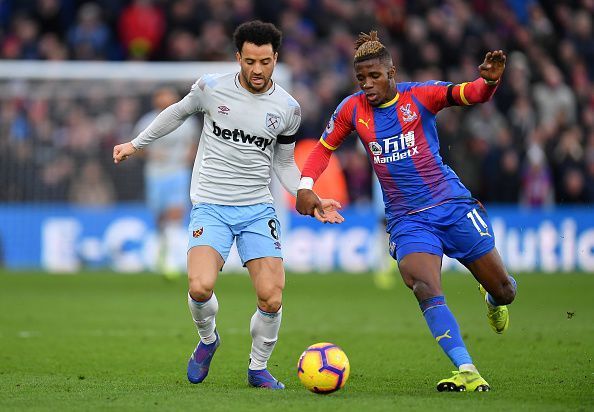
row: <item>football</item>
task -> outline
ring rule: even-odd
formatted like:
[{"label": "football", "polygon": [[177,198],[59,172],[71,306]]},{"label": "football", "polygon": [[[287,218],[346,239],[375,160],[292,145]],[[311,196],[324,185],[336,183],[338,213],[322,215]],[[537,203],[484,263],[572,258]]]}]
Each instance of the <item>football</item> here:
[{"label": "football", "polygon": [[339,347],[331,343],[323,342],[309,346],[301,355],[298,362],[297,369],[298,376],[302,384],[309,390],[315,393],[322,394],[328,394],[336,391],[343,387],[348,379],[350,371],[350,366],[349,361],[344,351]]}]

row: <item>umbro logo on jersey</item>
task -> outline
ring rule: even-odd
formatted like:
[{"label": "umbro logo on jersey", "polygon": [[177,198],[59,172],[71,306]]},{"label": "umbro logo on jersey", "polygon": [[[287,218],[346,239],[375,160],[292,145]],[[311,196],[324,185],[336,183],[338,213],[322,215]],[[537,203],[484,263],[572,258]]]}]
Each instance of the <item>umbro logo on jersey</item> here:
[{"label": "umbro logo on jersey", "polygon": [[215,136],[220,137],[226,140],[232,140],[235,142],[240,142],[252,144],[264,151],[268,146],[272,144],[273,140],[272,138],[266,138],[248,134],[244,131],[240,129],[236,129],[232,130],[220,127],[213,120],[213,132]]},{"label": "umbro logo on jersey", "polygon": [[227,106],[223,105],[219,105],[221,106],[218,106],[218,113],[221,114],[228,115],[230,110]]}]

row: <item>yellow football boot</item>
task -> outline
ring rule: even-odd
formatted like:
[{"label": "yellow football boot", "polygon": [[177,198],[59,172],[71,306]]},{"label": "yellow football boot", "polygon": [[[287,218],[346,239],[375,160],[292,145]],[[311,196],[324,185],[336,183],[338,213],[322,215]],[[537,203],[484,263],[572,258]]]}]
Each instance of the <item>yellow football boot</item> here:
[{"label": "yellow football boot", "polygon": [[439,381],[437,385],[437,390],[441,392],[448,391],[448,392],[475,391],[479,392],[490,391],[490,386],[481,376],[478,372],[470,371],[453,371],[453,376]]},{"label": "yellow football boot", "polygon": [[506,331],[509,325],[509,314],[507,306],[504,305],[500,306],[492,306],[487,300],[486,291],[482,285],[479,285],[479,290],[484,297],[487,308],[487,316],[489,323],[491,327],[496,333],[500,334]]}]

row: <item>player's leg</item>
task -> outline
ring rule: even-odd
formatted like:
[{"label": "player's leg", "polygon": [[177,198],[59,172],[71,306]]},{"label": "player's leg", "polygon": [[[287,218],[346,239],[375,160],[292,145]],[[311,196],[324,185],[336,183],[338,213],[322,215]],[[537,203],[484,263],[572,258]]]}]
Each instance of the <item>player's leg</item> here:
[{"label": "player's leg", "polygon": [[377,234],[378,232],[377,245],[377,249],[380,254],[377,258],[379,264],[373,276],[374,284],[380,289],[391,289],[395,286],[398,272],[397,262],[388,255],[384,254],[383,249],[387,241],[389,244],[389,235],[386,231],[386,225],[385,218],[382,217],[381,221],[378,223]]},{"label": "player's leg", "polygon": [[465,264],[477,280],[484,288],[488,294],[488,302],[494,305],[507,305],[512,303],[516,294],[516,282],[514,278],[509,275],[496,248],[492,248],[489,252],[475,260]]},{"label": "player's leg", "polygon": [[172,278],[180,275],[183,267],[183,254],[181,257],[179,244],[178,240],[180,235],[184,231],[183,224],[184,217],[187,212],[189,204],[187,196],[187,188],[190,183],[190,173],[185,170],[181,170],[174,173],[164,176],[162,188],[159,195],[162,199],[163,209],[160,215],[160,237],[159,241],[161,249],[160,269],[167,278]]},{"label": "player's leg", "polygon": [[216,316],[219,306],[217,298],[214,292],[214,288],[218,274],[221,269],[228,254],[233,240],[233,234],[227,225],[221,221],[221,216],[213,205],[198,205],[193,208],[189,227],[188,274],[189,289],[188,294],[188,303],[191,315],[200,336],[200,341],[191,356],[188,362],[187,372],[188,380],[193,383],[201,383],[209,373],[210,364],[216,350],[220,344],[220,338],[216,329]]},{"label": "player's leg", "polygon": [[285,283],[285,273],[283,268],[280,238],[281,234],[281,228],[272,205],[263,204],[243,208],[253,217],[241,229],[237,239],[238,251],[242,260],[248,269],[257,297],[257,306],[250,323],[250,330],[252,337],[252,345],[250,355],[250,363],[248,369],[248,382],[251,386],[275,389],[283,389],[284,385],[272,376],[267,369],[267,363],[273,351],[277,341],[282,318],[282,293]]},{"label": "player's leg", "polygon": [[509,323],[509,313],[507,305],[513,302],[516,294],[516,290],[517,286],[514,277],[508,274],[496,248],[492,248],[490,252],[471,262],[465,264],[479,283],[479,289],[484,296],[487,307],[487,318],[490,325],[495,332],[500,334],[507,330]]},{"label": "player's leg", "polygon": [[157,239],[157,253],[155,265],[155,269],[161,273],[165,273],[166,248],[165,247],[166,244],[164,230],[164,219],[163,212],[165,207],[164,202],[166,191],[163,177],[150,174],[145,171],[145,192],[147,205],[155,220]]},{"label": "player's leg", "polygon": [[402,276],[407,286],[412,289],[419,303],[420,308],[433,337],[446,355],[458,370],[454,372],[453,377],[440,381],[437,386],[438,391],[461,391],[465,390],[474,391],[489,390],[489,385],[479,374],[464,343],[459,326],[453,314],[448,307],[441,288],[440,274],[441,268],[441,256],[425,253],[410,253],[400,260],[399,265]]},{"label": "player's leg", "polygon": [[210,364],[216,350],[220,344],[220,339],[216,330],[216,316],[219,307],[217,298],[213,291],[217,276],[224,263],[219,253],[209,246],[195,246],[188,253],[188,280],[189,284],[188,303],[191,315],[199,334],[200,340],[188,362],[187,373],[188,380],[192,383],[201,383],[209,373]]},{"label": "player's leg", "polygon": [[252,338],[248,376],[248,380],[252,386],[267,387],[281,390],[285,386],[274,378],[267,370],[267,363],[271,356],[277,341],[282,318],[282,293],[285,283],[285,277],[282,259],[275,257],[268,257],[251,260],[246,263],[257,295],[257,308],[251,319],[250,326],[250,331]]},{"label": "player's leg", "polygon": [[400,221],[397,227],[391,227],[391,255],[397,259],[401,275],[405,283],[414,293],[424,317],[433,337],[441,348],[458,370],[454,375],[457,379],[453,384],[440,381],[437,388],[441,391],[446,390],[488,390],[488,384],[480,376],[464,343],[457,321],[447,305],[441,286],[441,262],[442,256],[441,241],[436,234],[436,230],[431,226],[432,216],[430,212],[417,216],[411,216]]},{"label": "player's leg", "polygon": [[451,251],[448,255],[458,259],[467,267],[480,284],[479,288],[484,295],[487,306],[487,317],[491,326],[496,333],[503,333],[509,326],[509,315],[507,307],[515,298],[516,290],[516,280],[507,271],[496,248],[491,224],[485,209],[480,203],[474,201],[459,205],[460,208],[465,207],[464,216],[449,229],[447,239]]},{"label": "player's leg", "polygon": [[160,229],[159,247],[160,257],[158,267],[166,279],[173,279],[177,278],[182,274],[183,262],[179,259],[184,257],[179,255],[183,252],[183,248],[179,248],[180,233],[184,233],[183,222],[183,218],[186,212],[184,206],[172,206],[165,209],[161,215],[160,219],[161,231]]},{"label": "player's leg", "polygon": [[213,290],[215,285],[218,274],[224,263],[224,262],[218,251],[209,246],[195,246],[188,253],[188,280],[189,286],[188,299],[191,313],[202,342],[209,344],[215,341],[215,326],[216,328],[215,316],[218,310],[218,302]]}]

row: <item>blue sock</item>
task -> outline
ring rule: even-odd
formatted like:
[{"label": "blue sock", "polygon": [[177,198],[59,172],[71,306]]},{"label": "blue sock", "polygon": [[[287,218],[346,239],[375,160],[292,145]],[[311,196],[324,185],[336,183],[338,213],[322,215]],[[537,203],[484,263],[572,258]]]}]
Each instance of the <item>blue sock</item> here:
[{"label": "blue sock", "polygon": [[[495,300],[488,292],[487,295],[487,300],[491,305],[496,306],[501,306]],[[510,282],[512,283],[514,290],[517,290],[517,284],[513,276],[511,275],[508,276]]]},{"label": "blue sock", "polygon": [[446,305],[444,296],[437,296],[432,298],[427,299],[420,303],[420,307],[431,332],[433,336],[446,354],[457,368],[462,364],[472,364],[472,360],[468,352],[462,339],[458,325],[453,315]]}]

